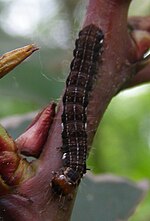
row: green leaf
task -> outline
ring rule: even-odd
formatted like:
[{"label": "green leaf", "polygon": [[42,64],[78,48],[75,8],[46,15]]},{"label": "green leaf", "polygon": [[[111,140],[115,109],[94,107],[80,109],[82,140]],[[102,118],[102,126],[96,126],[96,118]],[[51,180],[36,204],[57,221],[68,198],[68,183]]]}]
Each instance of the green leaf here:
[{"label": "green leaf", "polygon": [[90,174],[84,178],[79,189],[77,196],[77,200],[76,200],[71,221],[83,220],[88,221],[120,221],[127,220],[133,213],[141,200],[142,200],[146,193],[148,188],[148,182],[142,182],[137,184],[128,180],[118,177],[110,175],[94,176]]}]

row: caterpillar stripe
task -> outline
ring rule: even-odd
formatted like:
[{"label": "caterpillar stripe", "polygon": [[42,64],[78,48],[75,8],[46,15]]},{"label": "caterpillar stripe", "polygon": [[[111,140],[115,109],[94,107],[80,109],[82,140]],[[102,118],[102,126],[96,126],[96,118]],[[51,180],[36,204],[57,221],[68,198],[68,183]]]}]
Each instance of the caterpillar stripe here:
[{"label": "caterpillar stripe", "polygon": [[99,63],[101,59],[103,44],[104,37],[103,33],[99,28],[92,24],[87,26],[80,31],[78,39],[75,42],[75,48],[73,52],[74,57],[71,63],[70,68],[70,72],[68,77],[66,81],[66,87],[65,92],[63,96],[63,102],[62,125],[62,149],[61,147],[62,155],[63,167],[55,174],[52,180],[52,186],[55,192],[59,194],[65,195],[70,194],[73,190],[79,183],[82,177],[86,172],[87,143],[87,134],[86,130],[87,120],[87,110],[89,99],[89,95],[92,90],[94,82],[97,76],[98,71]]}]

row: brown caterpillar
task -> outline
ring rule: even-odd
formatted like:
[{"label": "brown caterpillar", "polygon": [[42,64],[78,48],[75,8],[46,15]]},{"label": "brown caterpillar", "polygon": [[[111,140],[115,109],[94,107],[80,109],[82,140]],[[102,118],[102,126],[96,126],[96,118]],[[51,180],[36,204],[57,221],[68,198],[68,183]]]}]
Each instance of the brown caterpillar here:
[{"label": "brown caterpillar", "polygon": [[89,98],[89,94],[92,89],[94,80],[96,77],[98,70],[98,66],[101,56],[104,37],[103,32],[99,28],[92,24],[79,31],[79,37],[75,43],[75,48],[73,52],[74,57],[71,63],[70,68],[70,72],[66,82],[66,89],[63,98],[62,128],[62,144],[61,150],[63,154],[62,161],[63,159],[63,167],[60,171],[56,173],[52,180],[52,187],[55,192],[59,194],[66,195],[72,193],[73,189],[78,185],[84,173],[86,173],[87,142],[87,134],[86,130],[87,120],[87,115],[86,111],[88,103]]}]

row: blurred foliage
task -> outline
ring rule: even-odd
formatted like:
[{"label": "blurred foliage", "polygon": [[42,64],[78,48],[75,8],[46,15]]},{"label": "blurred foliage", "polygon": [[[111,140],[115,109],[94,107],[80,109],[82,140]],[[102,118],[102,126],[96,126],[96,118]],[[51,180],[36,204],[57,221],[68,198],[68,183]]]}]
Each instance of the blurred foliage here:
[{"label": "blurred foliage", "polygon": [[[71,220],[74,221],[78,220],[81,221],[83,220],[88,221],[94,220],[95,221],[124,221],[128,219],[134,211],[138,204],[142,199],[145,194],[146,188],[146,181],[144,185],[140,183],[136,184],[126,179],[125,179],[107,174],[100,176],[95,176],[88,174],[84,179],[81,184],[78,192],[77,197],[73,211],[72,218]],[[142,221],[145,219],[140,219]]]},{"label": "blurred foliage", "polygon": [[94,150],[91,154],[89,161],[93,168],[94,172],[98,173],[111,172],[116,173],[120,175],[127,176],[133,179],[139,179],[147,177],[150,178],[150,169],[149,165],[150,153],[150,111],[149,100],[150,86],[145,87],[140,87],[136,89],[128,90],[128,92],[124,92],[114,98],[105,114],[97,132],[93,146],[93,150]]},{"label": "blurred foliage", "polygon": [[[87,0],[66,0],[62,1],[56,0],[0,0],[0,55],[11,50],[31,43],[35,43],[40,47],[40,51],[35,53],[7,76],[0,81],[0,96],[1,100],[0,117],[24,113],[38,109],[52,100],[58,100],[63,89],[66,77],[69,71],[69,65],[72,55],[72,50],[74,46],[74,40],[83,18],[85,12]],[[149,136],[150,132],[150,114],[149,99],[150,87],[148,86],[141,89],[128,91],[120,94],[115,97],[105,114],[94,141],[93,148],[88,161],[89,167],[96,173],[101,173],[110,172],[136,180],[142,179],[150,177],[150,140]],[[150,4],[149,0],[144,0],[141,5],[141,0],[134,0],[131,5],[130,15],[150,15]],[[137,215],[133,216],[132,221],[146,221],[150,220],[150,214],[148,206],[150,202],[150,197],[148,196],[142,205]],[[23,12],[27,17],[22,17],[23,13],[20,16],[19,11]],[[19,10],[17,7],[13,8],[14,3],[19,5]],[[34,20],[34,15],[37,16],[37,20]],[[15,19],[11,17],[15,13]],[[28,29],[23,29],[26,25]]]},{"label": "blurred foliage", "polygon": [[133,0],[130,7],[129,14],[129,15],[136,16],[140,15],[143,16],[150,15],[150,4],[149,0],[144,0],[141,5],[141,0]]}]

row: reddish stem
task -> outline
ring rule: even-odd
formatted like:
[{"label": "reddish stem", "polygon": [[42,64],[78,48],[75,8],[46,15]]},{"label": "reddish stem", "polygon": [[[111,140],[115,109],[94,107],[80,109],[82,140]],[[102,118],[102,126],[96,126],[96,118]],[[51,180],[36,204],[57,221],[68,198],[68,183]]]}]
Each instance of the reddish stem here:
[{"label": "reddish stem", "polygon": [[[136,66],[135,64],[139,58],[137,51],[136,44],[130,36],[127,29],[127,17],[129,5],[132,0],[90,0],[87,10],[86,18],[83,26],[93,23],[97,26],[100,27],[104,34],[104,51],[102,57],[102,63],[99,68],[99,71],[96,83],[90,97],[88,109],[88,132],[90,130],[88,143],[91,144],[97,127],[110,101],[113,97],[124,85],[128,80],[132,78],[136,71]],[[22,221],[30,220],[35,221],[47,220],[56,221],[64,221],[69,220],[71,213],[75,197],[73,199],[63,198],[60,196],[55,195],[51,189],[51,180],[53,176],[53,171],[57,171],[62,165],[60,148],[62,144],[61,132],[62,130],[61,125],[62,103],[60,101],[58,108],[57,114],[51,127],[47,141],[39,160],[35,161],[37,168],[36,175],[31,179],[25,182],[16,189],[14,193],[5,197],[1,200],[2,204],[7,207],[9,213],[13,214],[13,220]]]}]

